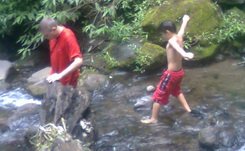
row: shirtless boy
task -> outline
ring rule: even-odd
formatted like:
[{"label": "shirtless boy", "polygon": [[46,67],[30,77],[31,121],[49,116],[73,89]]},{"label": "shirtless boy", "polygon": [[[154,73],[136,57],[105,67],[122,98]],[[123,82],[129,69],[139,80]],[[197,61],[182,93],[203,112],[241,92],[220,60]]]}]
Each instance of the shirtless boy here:
[{"label": "shirtless boy", "polygon": [[160,81],[153,95],[153,99],[152,114],[150,119],[142,120],[140,121],[143,123],[156,123],[158,120],[158,116],[161,105],[166,105],[168,102],[169,96],[170,94],[176,97],[177,97],[181,104],[187,112],[191,112],[191,110],[186,100],[184,95],[181,90],[180,87],[181,82],[184,75],[184,71],[182,67],[182,58],[186,59],[184,60],[189,60],[193,58],[194,54],[190,52],[185,52],[183,48],[183,37],[186,26],[190,18],[188,15],[184,15],[182,24],[178,33],[176,33],[176,26],[170,21],[165,21],[161,23],[159,29],[162,34],[163,38],[168,41],[168,43],[166,47],[167,61],[168,62],[167,69],[168,70],[164,71]]}]

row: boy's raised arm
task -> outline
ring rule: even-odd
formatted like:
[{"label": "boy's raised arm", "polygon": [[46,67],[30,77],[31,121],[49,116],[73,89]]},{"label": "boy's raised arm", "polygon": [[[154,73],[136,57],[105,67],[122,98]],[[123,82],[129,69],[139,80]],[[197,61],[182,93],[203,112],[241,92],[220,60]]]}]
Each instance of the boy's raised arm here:
[{"label": "boy's raised arm", "polygon": [[194,55],[193,53],[189,52],[185,52],[185,50],[181,47],[180,46],[176,41],[175,39],[171,39],[170,38],[169,43],[177,52],[181,54],[182,57],[186,60],[188,60],[193,59]]},{"label": "boy's raised arm", "polygon": [[185,29],[189,20],[190,20],[190,17],[188,15],[184,15],[183,17],[181,26],[179,31],[177,35],[183,37],[184,35]]}]

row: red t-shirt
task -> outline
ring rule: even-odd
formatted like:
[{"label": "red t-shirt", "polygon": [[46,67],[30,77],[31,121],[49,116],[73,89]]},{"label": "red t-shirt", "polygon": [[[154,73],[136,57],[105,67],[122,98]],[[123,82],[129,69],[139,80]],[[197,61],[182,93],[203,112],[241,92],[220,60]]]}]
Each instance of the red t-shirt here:
[{"label": "red t-shirt", "polygon": [[[56,39],[53,39],[49,41],[50,52],[51,66],[51,74],[56,73],[60,73],[72,63],[76,57],[82,57],[82,55],[80,51],[80,47],[79,46],[76,38],[73,32],[69,29],[64,27],[64,29]],[[60,80],[60,82],[64,85],[71,85],[75,87],[76,87],[79,76],[80,70],[78,69],[70,73]]]}]

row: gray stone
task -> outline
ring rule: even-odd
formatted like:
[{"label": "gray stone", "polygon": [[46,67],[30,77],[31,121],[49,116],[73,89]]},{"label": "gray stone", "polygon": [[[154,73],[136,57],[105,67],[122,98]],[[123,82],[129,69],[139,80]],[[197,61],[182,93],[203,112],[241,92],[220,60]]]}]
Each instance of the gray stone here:
[{"label": "gray stone", "polygon": [[199,143],[201,147],[213,150],[213,149],[218,148],[218,137],[219,129],[215,127],[208,127],[203,129],[199,132],[198,141],[199,139]]},{"label": "gray stone", "polygon": [[50,71],[50,67],[47,67],[41,70],[36,72],[30,76],[27,80],[27,85],[26,87],[29,92],[30,90],[30,93],[34,96],[43,96],[45,94],[46,90],[45,80],[48,75]]},{"label": "gray stone", "polygon": [[108,82],[108,77],[104,75],[96,73],[87,73],[82,76],[82,77],[79,81],[80,84],[78,85],[81,85],[77,87],[81,87],[80,86],[86,87],[87,90],[92,91],[100,89],[104,87],[108,84],[109,80]]},{"label": "gray stone", "polygon": [[5,81],[9,75],[11,68],[13,68],[13,64],[10,62],[6,60],[0,60],[0,80],[4,80]]},{"label": "gray stone", "polygon": [[46,83],[47,88],[46,89],[46,93],[44,101],[42,104],[41,118],[41,122],[42,124],[49,123],[59,124],[61,122],[61,118],[62,118],[66,121],[67,125],[68,132],[72,132],[72,131],[75,127],[77,123],[82,117],[83,112],[89,107],[90,101],[90,94],[87,90],[83,88],[75,89],[73,87],[69,86],[63,86],[61,83],[55,82],[51,84]]},{"label": "gray stone", "polygon": [[44,68],[32,74],[27,80],[27,82],[32,84],[35,83],[36,83],[43,80],[44,79],[48,76],[51,69],[50,67],[45,67],[47,68]]},{"label": "gray stone", "polygon": [[84,150],[79,140],[69,140],[67,141],[60,138],[57,138],[53,144],[51,148],[51,151],[82,151]]}]

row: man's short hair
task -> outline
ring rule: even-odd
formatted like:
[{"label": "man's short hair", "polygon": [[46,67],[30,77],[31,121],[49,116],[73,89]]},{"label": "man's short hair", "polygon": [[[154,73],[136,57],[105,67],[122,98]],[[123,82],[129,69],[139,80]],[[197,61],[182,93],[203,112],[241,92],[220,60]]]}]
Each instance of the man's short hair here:
[{"label": "man's short hair", "polygon": [[53,27],[57,27],[58,25],[57,21],[52,18],[50,18],[46,17],[42,19],[39,25],[40,30],[46,30],[47,28],[50,29]]},{"label": "man's short hair", "polygon": [[171,21],[165,21],[161,23],[158,29],[158,31],[166,33],[167,31],[167,30],[171,32],[176,33],[176,28],[175,24]]}]

